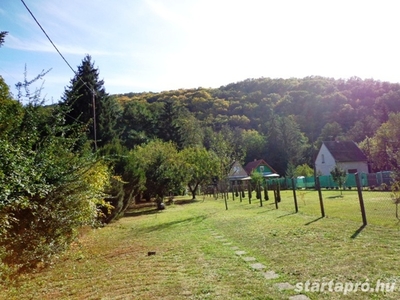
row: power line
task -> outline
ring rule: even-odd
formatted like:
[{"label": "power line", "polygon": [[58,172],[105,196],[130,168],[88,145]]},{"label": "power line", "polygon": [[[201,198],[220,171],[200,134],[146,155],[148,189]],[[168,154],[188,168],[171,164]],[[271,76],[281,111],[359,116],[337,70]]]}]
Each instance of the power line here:
[{"label": "power line", "polygon": [[45,35],[50,42],[61,57],[68,66],[79,80],[90,90],[92,94],[92,98],[93,114],[94,140],[95,150],[97,150],[97,139],[96,134],[97,136],[96,129],[96,123],[95,102],[95,93],[94,88],[89,87],[89,85],[78,75],[65,58],[53,42],[49,36],[41,25],[28,7],[25,3],[24,0],[21,0],[21,1],[32,17]]},{"label": "power line", "polygon": [[89,86],[88,85],[75,71],[63,55],[59,50],[47,33],[36,18],[33,14],[29,8],[25,3],[24,0],[21,0],[21,1],[32,17],[37,24],[50,42],[55,49],[64,61],[72,71],[83,84],[93,93],[94,93],[94,89]]},{"label": "power line", "polygon": [[2,71],[3,72],[13,79],[17,82],[20,80],[17,79],[12,75],[0,66],[0,68]]},{"label": "power line", "polygon": [[24,0],[21,0],[21,1],[30,14],[42,31],[46,36],[55,49],[72,71],[76,74],[76,73],[74,70],[62,54],[58,49],[46,32],[36,18],[28,7],[25,3]]}]

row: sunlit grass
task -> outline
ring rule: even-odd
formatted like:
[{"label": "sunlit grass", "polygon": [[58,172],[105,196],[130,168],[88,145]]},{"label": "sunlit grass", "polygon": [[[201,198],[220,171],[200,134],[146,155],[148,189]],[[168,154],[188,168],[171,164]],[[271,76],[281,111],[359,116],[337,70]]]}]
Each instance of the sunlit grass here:
[{"label": "sunlit grass", "polygon": [[[272,199],[261,205],[255,198],[250,205],[247,200],[227,199],[228,211],[222,198],[215,200],[207,196],[204,201],[168,206],[166,210],[159,212],[150,207],[138,212],[130,212],[128,216],[106,227],[88,232],[49,268],[19,277],[16,282],[7,284],[0,293],[0,299],[286,299],[296,294],[293,290],[279,291],[273,284],[277,282],[287,282],[294,284],[308,280],[371,281],[399,280],[400,231],[398,227],[388,228],[371,225],[361,229],[361,215],[356,216],[355,221],[334,217],[333,210],[351,201],[352,190],[341,198],[325,199],[327,218],[319,219],[318,199],[310,192],[298,200],[299,212],[295,215],[292,194],[288,191],[282,193],[282,200],[277,211]],[[260,271],[255,271],[232,250],[233,245],[246,252],[246,256],[251,256],[281,276],[277,279],[266,280]],[[338,299],[344,296],[339,293],[307,293],[311,299]],[[382,299],[383,294],[356,293],[347,296],[348,299]],[[399,294],[391,293],[383,296],[387,299],[399,299]],[[157,253],[148,257],[149,251]],[[332,191],[332,195],[338,195],[338,191]]]},{"label": "sunlit grass", "polygon": [[[335,190],[323,190],[322,194],[325,216],[339,218],[349,220],[356,222],[362,223],[362,216],[358,194],[356,190],[347,190],[342,192]],[[389,192],[377,192],[363,191],[363,197],[367,220],[367,224],[392,227],[398,228],[399,221],[396,217],[396,207],[391,198]],[[299,212],[311,215],[321,216],[321,209],[318,192],[313,190],[297,190],[296,193]],[[293,191],[281,191],[282,200],[279,204],[279,209],[290,211],[295,211]]]}]

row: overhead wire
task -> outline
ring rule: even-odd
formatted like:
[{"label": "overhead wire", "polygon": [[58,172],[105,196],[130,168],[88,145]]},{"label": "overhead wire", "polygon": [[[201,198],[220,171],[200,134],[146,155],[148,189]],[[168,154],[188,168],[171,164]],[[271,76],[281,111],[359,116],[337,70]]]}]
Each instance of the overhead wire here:
[{"label": "overhead wire", "polygon": [[81,80],[83,84],[87,87],[93,92],[93,89],[92,89],[88,86],[86,82],[83,81],[83,80],[72,67],[60,51],[57,47],[44,29],[24,1],[25,0],[21,0],[21,1],[34,20],[36,23],[40,28],[52,45],[64,61],[67,65],[77,77]]},{"label": "overhead wire", "polygon": [[92,88],[85,82],[71,66],[69,63],[56,46],[52,40],[44,29],[31,11],[24,1],[25,0],[21,0],[21,1],[34,20],[40,28],[57,52],[79,80],[91,91],[92,95],[93,116],[94,141],[95,148],[97,151],[97,143],[96,122],[95,101],[95,92],[94,88]]}]

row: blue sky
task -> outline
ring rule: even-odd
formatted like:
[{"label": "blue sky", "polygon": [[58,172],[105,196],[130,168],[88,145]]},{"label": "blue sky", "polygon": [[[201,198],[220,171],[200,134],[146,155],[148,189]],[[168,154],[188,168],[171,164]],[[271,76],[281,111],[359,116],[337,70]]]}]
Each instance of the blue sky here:
[{"label": "blue sky", "polygon": [[[274,78],[302,77],[316,75],[338,78],[348,78],[352,76],[400,83],[400,44],[399,37],[400,19],[398,15],[400,4],[394,0],[333,0],[169,0],[24,0],[60,51],[75,70],[86,54],[90,54],[99,70],[107,92],[112,94],[119,93],[151,91],[155,92],[182,88],[217,87],[249,78],[269,77]],[[24,69],[26,64],[29,77],[33,77],[42,70],[53,69],[45,77],[43,96],[57,102],[74,74],[61,58],[19,0],[0,0],[0,31],[9,31],[4,45],[0,49],[0,73],[15,95],[14,84],[23,80]]]}]

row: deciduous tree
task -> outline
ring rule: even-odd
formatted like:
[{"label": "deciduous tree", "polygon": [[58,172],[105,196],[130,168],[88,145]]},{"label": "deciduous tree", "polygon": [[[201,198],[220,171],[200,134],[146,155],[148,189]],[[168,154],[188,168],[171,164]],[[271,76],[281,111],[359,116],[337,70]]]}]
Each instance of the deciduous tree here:
[{"label": "deciduous tree", "polygon": [[185,168],[187,174],[186,177],[187,185],[192,195],[192,199],[195,199],[197,190],[200,185],[206,184],[211,182],[212,178],[219,175],[220,162],[218,158],[214,152],[208,151],[204,148],[196,147],[190,147],[183,149],[180,153],[181,159],[184,163],[183,167]]},{"label": "deciduous tree", "polygon": [[182,185],[187,171],[182,167],[182,163],[175,145],[171,142],[165,142],[158,140],[154,140],[145,145],[138,146],[130,153],[133,157],[131,161],[135,164],[136,172],[142,179],[144,188],[149,195],[156,198],[157,204],[160,206],[163,201],[164,196],[182,189]]}]

